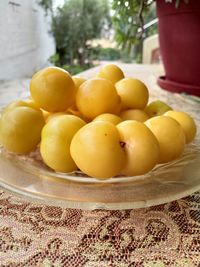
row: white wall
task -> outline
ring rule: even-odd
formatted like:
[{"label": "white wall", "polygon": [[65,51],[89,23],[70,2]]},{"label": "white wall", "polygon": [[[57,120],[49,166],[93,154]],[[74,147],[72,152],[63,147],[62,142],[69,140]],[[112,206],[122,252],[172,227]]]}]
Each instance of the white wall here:
[{"label": "white wall", "polygon": [[55,48],[54,42],[52,37],[49,33],[50,27],[50,18],[46,16],[42,8],[37,4],[37,0],[0,0],[0,80],[20,78],[23,77],[30,77],[37,70],[47,65],[49,57],[54,54]]}]

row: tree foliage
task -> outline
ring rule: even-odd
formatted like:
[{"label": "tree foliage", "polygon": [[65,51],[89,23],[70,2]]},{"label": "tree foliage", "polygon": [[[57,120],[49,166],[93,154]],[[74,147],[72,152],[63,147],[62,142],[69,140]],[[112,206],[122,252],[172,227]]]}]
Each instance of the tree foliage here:
[{"label": "tree foliage", "polygon": [[38,4],[43,7],[47,15],[48,11],[50,11],[52,14],[53,12],[53,0],[39,0]]},{"label": "tree foliage", "polygon": [[[147,23],[156,17],[155,6],[155,0],[112,0],[112,7],[114,11],[113,21],[113,25],[115,30],[115,36],[116,40],[120,47],[127,50],[127,51],[131,51],[133,47],[137,45],[141,46],[142,42],[144,38],[157,32],[157,26],[155,25],[149,28],[144,30],[144,24]],[[175,6],[173,7],[178,9],[181,1],[186,4],[188,4],[190,0],[161,0],[166,2],[166,4],[171,4]],[[162,1],[158,0],[157,1]]]},{"label": "tree foliage", "polygon": [[[109,6],[107,0],[66,0],[64,5],[56,10],[53,15],[51,31],[55,39],[57,52],[59,55],[60,64],[74,64],[74,61],[76,61],[81,65],[83,65],[89,60],[90,48],[88,41],[101,36],[102,30],[106,30],[110,26],[111,22],[109,11]],[[52,0],[43,0],[44,7],[52,6]]]},{"label": "tree foliage", "polygon": [[[130,51],[134,46],[140,43],[140,42],[143,37],[148,35],[148,31],[144,33],[143,26],[146,22],[148,22],[156,17],[155,10],[155,6],[150,4],[154,1],[143,0],[145,1],[137,0],[117,0],[119,1],[112,0],[112,7],[114,11],[113,20],[113,26],[115,30],[115,37],[117,42],[122,49],[127,49],[125,50]],[[156,30],[154,26],[154,33]]]}]

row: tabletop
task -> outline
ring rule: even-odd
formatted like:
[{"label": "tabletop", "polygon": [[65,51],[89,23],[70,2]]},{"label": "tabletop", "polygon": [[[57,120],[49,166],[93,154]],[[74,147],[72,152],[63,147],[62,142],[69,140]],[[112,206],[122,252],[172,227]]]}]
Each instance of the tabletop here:
[{"label": "tabletop", "polygon": [[[105,210],[95,210],[91,211],[65,208],[45,203],[39,203],[22,196],[17,195],[0,187],[0,266],[11,267],[20,266],[60,267],[64,266],[71,267],[161,267],[169,266],[176,267],[187,267],[200,266],[200,191],[179,200],[164,204],[142,209],[116,210],[111,211]],[[150,91],[150,99],[158,99],[166,101],[173,107],[179,107],[187,111],[194,117],[199,131],[200,123],[199,113],[200,103],[198,99],[184,94],[174,96],[173,94],[160,89],[156,83],[156,78],[164,72],[160,65],[139,65],[118,63],[127,77],[139,78],[146,83]],[[3,106],[13,100],[24,98],[28,96],[28,89],[29,79],[0,82],[0,105]],[[88,78],[92,77],[97,73],[99,66],[81,73],[82,77]]]}]

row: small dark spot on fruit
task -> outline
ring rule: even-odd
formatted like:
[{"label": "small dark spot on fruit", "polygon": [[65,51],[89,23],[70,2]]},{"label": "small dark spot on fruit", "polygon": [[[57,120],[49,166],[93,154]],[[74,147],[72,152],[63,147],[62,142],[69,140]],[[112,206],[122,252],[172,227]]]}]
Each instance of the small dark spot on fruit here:
[{"label": "small dark spot on fruit", "polygon": [[126,143],[122,141],[120,141],[120,145],[123,149],[125,147]]}]

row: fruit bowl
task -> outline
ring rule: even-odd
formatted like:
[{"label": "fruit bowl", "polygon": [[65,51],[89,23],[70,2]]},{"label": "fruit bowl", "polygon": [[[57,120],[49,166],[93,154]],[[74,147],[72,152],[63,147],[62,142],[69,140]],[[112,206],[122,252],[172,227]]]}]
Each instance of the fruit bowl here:
[{"label": "fruit bowl", "polygon": [[[199,125],[199,107],[185,99],[181,100],[180,95],[171,97],[160,90],[157,95],[156,89],[152,90],[152,96],[149,95],[148,89],[144,83],[134,78],[126,78],[119,68],[112,65],[110,69],[117,69],[121,73],[117,78],[117,82],[107,79],[97,77],[79,81],[79,86],[71,75],[61,68],[53,67],[48,67],[34,74],[30,83],[30,95],[32,100],[26,101],[21,100],[12,102],[4,109],[1,119],[1,142],[5,148],[18,154],[10,153],[0,146],[0,185],[7,189],[31,199],[46,203],[70,208],[93,209],[130,209],[146,207],[172,201],[188,195],[200,189],[200,156],[199,139],[198,135],[193,143],[185,146],[185,136],[187,144],[192,141],[196,132],[195,121]],[[139,110],[139,115],[132,115],[121,122],[110,123],[111,118],[103,121],[95,122],[99,115],[119,113],[117,119],[122,120],[120,110]],[[52,170],[59,170],[65,172],[78,168],[92,176],[103,178],[113,176],[121,172],[132,175],[149,171],[146,175],[135,176],[131,177],[118,175],[107,180],[103,179],[99,180],[86,175],[80,171],[69,173],[59,173]],[[188,109],[189,113],[184,115],[179,113],[147,119],[152,116],[165,113],[172,106],[178,108],[175,110]],[[160,97],[169,101],[169,106],[161,101],[154,102],[153,107],[148,102],[149,98]],[[187,116],[193,111],[195,122]],[[179,156],[185,147],[184,153],[175,161],[169,161]],[[160,162],[169,162],[165,164],[156,165],[159,156]],[[40,141],[40,149],[33,151]],[[57,116],[64,111],[65,116]],[[79,111],[73,110],[75,104]],[[143,109],[150,108],[146,114]],[[144,115],[141,120],[141,111]],[[48,168],[44,162],[53,169]],[[175,116],[175,120],[169,116]],[[150,110],[154,114],[149,114]],[[55,116],[53,120],[51,116]]]},{"label": "fruit bowl", "polygon": [[87,176],[79,171],[68,173],[57,173],[51,170],[44,165],[38,156],[37,151],[25,156],[20,156],[12,153],[8,153],[2,146],[0,149],[0,185],[5,188],[19,194],[37,201],[51,205],[56,205],[69,208],[88,209],[131,209],[147,207],[172,201],[186,196],[200,189],[200,150],[198,137],[192,144],[186,146],[185,150],[182,156],[176,160],[166,164],[157,165],[154,169],[145,175],[131,177],[123,176],[119,176],[104,180],[100,180]]}]

